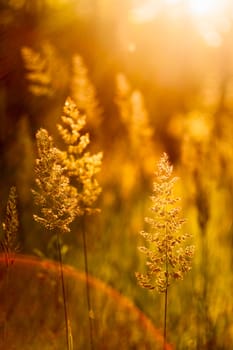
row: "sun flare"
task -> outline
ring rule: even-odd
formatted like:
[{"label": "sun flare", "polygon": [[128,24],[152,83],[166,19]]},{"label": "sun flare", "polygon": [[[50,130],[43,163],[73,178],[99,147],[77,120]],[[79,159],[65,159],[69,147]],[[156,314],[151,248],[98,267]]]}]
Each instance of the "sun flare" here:
[{"label": "sun flare", "polygon": [[230,0],[175,0],[149,0],[145,1],[141,0],[136,0],[132,2],[132,6],[129,18],[131,23],[140,24],[153,21],[164,15],[177,19],[188,17],[193,22],[194,26],[208,46],[220,47],[222,43],[222,33],[228,32],[230,28],[231,16],[233,8]]},{"label": "sun flare", "polygon": [[230,4],[229,0],[185,0],[187,1],[179,0],[150,0],[144,1],[142,0],[132,1],[132,14],[135,21],[141,22],[148,21],[157,16],[161,10],[166,9],[166,11],[172,11],[175,9],[179,8],[180,12],[185,12],[194,17],[206,17],[204,18],[222,16]]},{"label": "sun flare", "polygon": [[217,15],[222,11],[226,4],[226,1],[214,0],[204,0],[206,1],[198,0],[188,0],[188,7],[190,12],[195,16],[210,16]]}]

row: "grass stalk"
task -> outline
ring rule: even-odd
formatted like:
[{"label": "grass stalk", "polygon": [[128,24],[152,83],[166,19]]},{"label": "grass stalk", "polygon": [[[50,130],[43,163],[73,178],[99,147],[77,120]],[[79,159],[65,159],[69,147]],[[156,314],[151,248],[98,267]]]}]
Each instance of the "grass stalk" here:
[{"label": "grass stalk", "polygon": [[166,282],[164,296],[164,326],[163,339],[164,337],[163,344],[163,350],[166,350],[166,346],[167,330],[167,313],[168,295],[168,250],[167,233],[167,225],[165,231],[166,243],[165,247],[166,251],[166,266],[165,268]]},{"label": "grass stalk", "polygon": [[85,274],[86,294],[88,310],[89,327],[90,339],[90,344],[91,350],[94,350],[93,331],[93,328],[91,312],[92,312],[90,294],[90,289],[88,281],[89,271],[88,263],[87,250],[86,234],[85,221],[85,215],[82,220],[82,228],[83,248],[84,256]]},{"label": "grass stalk", "polygon": [[168,288],[166,288],[164,296],[164,322],[163,339],[163,350],[166,350],[166,346],[167,330],[167,312],[168,296]]},{"label": "grass stalk", "polygon": [[[5,286],[6,300],[7,300],[10,294],[9,291],[10,268],[9,263],[9,258],[6,252],[6,288]],[[7,349],[8,330],[8,316],[6,312],[4,322],[3,341],[3,343]]]},{"label": "grass stalk", "polygon": [[164,325],[163,350],[167,348],[166,343],[167,339],[167,320],[168,298],[168,288],[172,280],[183,279],[183,275],[191,269],[191,262],[194,252],[194,246],[190,245],[183,245],[183,242],[191,235],[180,232],[185,220],[181,215],[181,208],[176,203],[181,199],[175,196],[174,191],[174,185],[178,178],[172,176],[173,167],[169,162],[167,154],[163,153],[158,163],[153,184],[153,196],[151,196],[152,204],[151,209],[153,216],[145,218],[145,222],[152,228],[151,232],[141,231],[140,233],[144,238],[148,245],[139,247],[139,250],[146,255],[147,259],[146,263],[148,271],[144,274],[136,271],[136,275],[139,285],[150,290],[156,290],[160,293],[164,293]]},{"label": "grass stalk", "polygon": [[63,263],[61,249],[60,237],[58,231],[57,234],[57,246],[59,258],[60,273],[62,288],[62,292],[64,311],[65,322],[66,332],[66,342],[67,350],[73,350],[72,334],[71,330],[71,326],[69,320],[67,302],[67,298],[66,294],[64,276],[63,267]]},{"label": "grass stalk", "polygon": [[202,344],[203,348],[207,348],[210,334],[209,311],[208,308],[208,298],[209,290],[208,292],[209,284],[208,286],[209,280],[208,282],[209,278],[208,263],[209,262],[208,255],[209,251],[208,250],[208,245],[206,232],[203,232],[202,239],[202,264],[203,284],[202,296],[203,310],[203,318],[205,333],[204,331],[204,336],[202,340]]}]

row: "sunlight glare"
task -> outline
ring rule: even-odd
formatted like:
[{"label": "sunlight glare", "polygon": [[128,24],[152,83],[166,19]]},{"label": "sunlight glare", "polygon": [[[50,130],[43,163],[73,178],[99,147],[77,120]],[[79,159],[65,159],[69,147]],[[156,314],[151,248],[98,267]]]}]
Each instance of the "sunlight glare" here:
[{"label": "sunlight glare", "polygon": [[188,0],[188,8],[192,15],[197,16],[210,16],[218,14],[222,9],[224,5],[224,1],[214,0]]},{"label": "sunlight glare", "polygon": [[153,18],[157,16],[160,11],[165,8],[170,11],[174,11],[176,7],[180,7],[187,10],[192,17],[201,18],[206,17],[204,18],[217,17],[222,16],[227,7],[229,0],[184,0],[186,1],[178,0],[148,0],[144,1],[140,0],[134,0],[131,11],[133,21],[138,22],[144,22],[149,21]]},{"label": "sunlight glare", "polygon": [[153,19],[157,15],[159,8],[159,4],[152,0],[150,0],[136,4],[135,5],[130,12],[130,19],[132,22],[139,23],[147,22]]},{"label": "sunlight glare", "polygon": [[[230,30],[231,25],[229,16],[231,11],[229,11],[229,0],[134,0],[132,3],[132,7],[129,14],[129,21],[135,24],[141,24],[151,22],[160,16],[168,15],[170,19],[182,18],[188,16],[194,25],[197,31],[208,46],[217,48],[221,46],[223,41],[223,35]],[[136,51],[134,47],[129,46],[128,50],[132,52]]]},{"label": "sunlight glare", "polygon": [[229,31],[230,27],[229,21],[227,17],[227,0],[204,0],[206,1],[198,0],[188,0],[188,7],[187,9],[195,21],[197,29],[204,40],[208,46],[217,47],[221,46],[222,42],[222,33]]}]

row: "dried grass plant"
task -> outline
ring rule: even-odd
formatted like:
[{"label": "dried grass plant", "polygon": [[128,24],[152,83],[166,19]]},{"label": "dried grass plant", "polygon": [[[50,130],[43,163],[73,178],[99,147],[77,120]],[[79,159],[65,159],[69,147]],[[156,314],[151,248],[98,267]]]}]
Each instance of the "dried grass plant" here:
[{"label": "dried grass plant", "polygon": [[[90,142],[88,133],[82,133],[87,116],[91,126],[98,126],[101,119],[101,112],[96,97],[95,90],[88,77],[88,72],[81,55],[74,55],[72,59],[72,70],[70,91],[72,98],[68,98],[65,102],[61,122],[56,126],[63,142],[63,147],[62,151],[53,146],[53,140],[45,129],[38,130],[37,139],[38,157],[35,171],[37,190],[33,190],[35,202],[40,207],[40,215],[35,214],[34,219],[48,229],[57,231],[57,240],[59,255],[59,259],[61,263],[61,277],[62,281],[67,335],[67,348],[70,348],[69,341],[69,331],[68,327],[69,319],[67,315],[65,290],[64,285],[62,269],[61,238],[58,232],[68,232],[70,223],[78,216],[83,217],[82,224],[82,231],[86,277],[87,299],[89,314],[91,318],[93,314],[90,301],[88,278],[88,266],[85,221],[86,214],[93,214],[99,210],[92,206],[100,194],[101,189],[95,177],[100,170],[102,159],[102,152],[92,155],[86,149]],[[60,88],[60,75],[58,82],[56,71],[63,67],[65,76],[62,84],[65,85],[68,74],[66,69],[51,44],[46,42],[42,44],[40,53],[28,47],[23,47],[21,52],[25,68],[29,91],[34,95],[52,97]],[[91,346],[93,349],[93,342],[92,327],[90,318],[90,330]]]},{"label": "dried grass plant", "polygon": [[91,154],[86,149],[90,142],[89,134],[82,131],[86,123],[86,116],[81,114],[75,102],[71,98],[67,98],[63,111],[64,112],[61,118],[61,123],[57,125],[58,127],[58,131],[64,143],[63,158],[63,163],[66,170],[66,173],[70,180],[75,186],[77,190],[79,209],[80,210],[79,215],[92,214],[98,211],[93,206],[101,191],[101,189],[95,175],[100,171],[102,160],[102,152]]},{"label": "dried grass plant", "polygon": [[184,244],[186,240],[190,238],[190,234],[185,234],[180,231],[186,220],[181,217],[181,209],[178,205],[179,198],[174,195],[174,186],[178,178],[172,176],[173,168],[169,163],[167,154],[164,152],[157,165],[157,169],[155,173],[155,180],[153,184],[152,206],[151,208],[153,216],[144,218],[146,222],[151,228],[150,232],[141,231],[141,234],[147,243],[147,246],[140,246],[139,250],[146,255],[147,261],[146,260],[147,273],[136,273],[136,277],[140,286],[152,290],[156,290],[160,293],[164,293],[164,342],[163,349],[166,349],[167,331],[168,290],[173,280],[183,279],[184,274],[188,272],[191,268],[191,263],[194,252],[194,246]]},{"label": "dried grass plant", "polygon": [[[153,133],[152,127],[151,127],[147,110],[146,111],[145,102],[142,93],[138,90],[132,88],[127,78],[123,73],[119,73],[116,77],[116,103],[119,109],[121,119],[124,124],[128,130],[131,141],[133,147],[139,148],[139,142],[141,148],[142,146],[144,151],[149,142],[151,142],[151,137]],[[143,141],[146,141],[146,145],[145,145]]]},{"label": "dried grass plant", "polygon": [[153,143],[152,139],[153,133],[153,129],[150,122],[148,112],[146,108],[144,98],[142,94],[139,90],[133,89],[129,82],[127,78],[123,73],[119,73],[116,77],[116,98],[115,100],[118,107],[119,113],[121,120],[126,128],[129,139],[129,143],[132,150],[132,154],[137,153],[137,159],[140,158],[140,163],[143,169],[146,173],[151,167],[151,158],[153,158]]},{"label": "dried grass plant", "polygon": [[40,211],[40,215],[34,215],[34,219],[50,230],[57,230],[64,232],[70,232],[69,225],[75,218],[79,211],[78,206],[78,201],[77,199],[78,193],[76,188],[70,185],[69,179],[65,174],[66,169],[62,163],[63,155],[61,151],[54,147],[52,138],[45,129],[40,129],[36,135],[38,153],[38,157],[36,161],[35,173],[36,179],[36,188],[33,192],[35,202],[38,206]]},{"label": "dried grass plant", "polygon": [[70,95],[75,102],[78,107],[80,114],[86,115],[87,120],[87,124],[94,129],[98,128],[101,122],[102,118],[102,111],[99,105],[95,88],[89,78],[89,73],[84,61],[81,55],[75,54],[72,58],[72,71],[70,87]]},{"label": "dried grass plant", "polygon": [[93,332],[91,320],[93,313],[90,300],[90,294],[88,280],[88,266],[86,236],[85,223],[85,215],[95,213],[99,210],[93,206],[101,190],[101,189],[95,177],[101,167],[102,153],[91,155],[86,149],[90,141],[88,133],[82,134],[82,129],[85,124],[85,116],[80,114],[76,105],[71,98],[67,98],[61,119],[61,123],[57,125],[59,133],[63,141],[63,151],[54,146],[54,142],[52,138],[45,129],[40,129],[37,133],[36,137],[37,141],[38,157],[36,161],[35,173],[36,177],[35,183],[36,187],[33,191],[35,202],[39,208],[39,213],[34,215],[35,220],[50,230],[55,230],[57,235],[57,244],[59,256],[62,286],[66,327],[67,349],[72,349],[72,336],[71,327],[68,314],[66,293],[63,272],[60,233],[65,233],[70,231],[70,225],[75,219],[78,216],[83,218],[83,225],[82,230],[85,264],[87,300],[90,324],[90,336],[91,348],[93,348]]},{"label": "dried grass plant", "polygon": [[[18,236],[19,222],[17,206],[17,198],[16,187],[12,186],[10,189],[9,195],[6,208],[5,218],[2,224],[3,233],[3,237],[0,243],[0,249],[3,253],[5,257],[6,271],[6,280],[5,289],[6,301],[9,297],[10,293],[9,286],[11,270],[11,267],[14,262],[14,255],[18,252],[20,248],[18,240]],[[4,347],[7,348],[8,328],[8,315],[6,314],[4,319],[3,340]]]},{"label": "dried grass plant", "polygon": [[116,150],[115,152],[119,159],[115,162],[121,162],[121,173],[122,173],[120,186],[121,196],[127,202],[129,198],[137,194],[141,195],[142,186],[149,185],[153,172],[153,165],[155,161],[155,146],[153,137],[154,131],[150,121],[144,98],[140,91],[132,87],[127,77],[122,73],[118,73],[116,76],[116,91],[115,102],[117,106],[120,120],[122,124],[122,128],[121,132],[124,136],[121,140],[117,139]]},{"label": "dried grass plant", "polygon": [[54,97],[57,92],[67,85],[68,81],[68,70],[67,66],[64,61],[58,53],[54,46],[48,41],[45,41],[41,43],[40,47],[36,49],[27,46],[21,47],[21,54],[24,64],[24,68],[26,72],[25,77],[28,84],[28,89],[31,94],[38,97],[44,97],[42,96],[50,97]]},{"label": "dried grass plant", "polygon": [[19,250],[18,236],[19,222],[17,207],[17,199],[16,186],[11,186],[6,208],[5,220],[2,224],[3,234],[3,238],[0,243],[1,245],[1,249],[5,256],[6,266],[9,267],[14,261],[14,254],[18,252]]},{"label": "dried grass plant", "polygon": [[86,214],[90,215],[99,211],[98,208],[93,207],[101,191],[101,188],[96,178],[96,174],[100,171],[102,160],[102,152],[91,154],[86,149],[90,141],[88,133],[81,133],[86,123],[86,116],[80,113],[75,103],[71,98],[67,98],[64,107],[63,114],[61,118],[62,123],[58,125],[58,130],[65,146],[65,151],[63,151],[63,163],[66,169],[66,174],[78,190],[78,195],[79,215],[82,216],[82,232],[85,270],[86,276],[86,287],[87,303],[89,315],[91,348],[94,349],[93,338],[93,333],[92,320],[94,313],[92,309],[88,279],[89,270],[88,265],[86,231],[85,222],[86,218]]},{"label": "dried grass plant", "polygon": [[69,179],[65,174],[65,168],[62,162],[62,152],[55,147],[54,147],[52,138],[45,129],[40,129],[36,135],[38,154],[38,158],[36,159],[35,174],[35,189],[32,190],[35,202],[39,209],[39,213],[34,215],[34,219],[45,227],[45,228],[56,232],[57,242],[57,248],[59,256],[60,268],[60,272],[62,287],[66,332],[67,350],[73,350],[72,339],[72,332],[69,318],[67,301],[63,269],[63,264],[61,251],[60,234],[65,233],[70,231],[69,226],[78,214],[79,212],[76,188],[70,185]]}]

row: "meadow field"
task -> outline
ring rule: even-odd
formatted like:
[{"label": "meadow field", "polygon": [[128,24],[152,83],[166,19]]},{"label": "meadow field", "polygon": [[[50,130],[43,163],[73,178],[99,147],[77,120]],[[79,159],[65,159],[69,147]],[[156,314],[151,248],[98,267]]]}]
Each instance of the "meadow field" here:
[{"label": "meadow field", "polygon": [[0,8],[0,151],[0,349],[67,349],[126,349],[229,350],[233,345],[233,304],[232,299],[233,277],[233,118],[233,51],[231,43],[233,28],[233,8],[230,1],[183,1],[179,0],[139,1],[85,1],[13,0],[3,2]]}]

